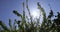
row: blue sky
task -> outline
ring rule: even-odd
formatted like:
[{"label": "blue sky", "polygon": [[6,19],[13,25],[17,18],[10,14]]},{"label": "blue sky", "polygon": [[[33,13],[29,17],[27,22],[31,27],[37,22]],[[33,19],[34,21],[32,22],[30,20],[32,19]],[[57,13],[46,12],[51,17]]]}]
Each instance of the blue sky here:
[{"label": "blue sky", "polygon": [[[17,10],[20,13],[22,14],[22,2],[26,3],[26,1],[25,0],[0,0],[0,20],[4,21],[6,23],[6,25],[8,25],[8,20],[9,18],[12,19],[12,24],[15,18],[16,19],[19,20],[20,18],[18,17],[15,14],[13,14],[13,10]],[[41,6],[45,9],[45,11],[48,16],[48,13],[50,9],[50,7],[47,5],[50,4],[51,7],[51,6],[53,11],[54,11],[54,14],[56,14],[56,12],[60,12],[60,0],[29,0],[28,4],[31,11],[35,9],[37,9],[37,2],[40,2]],[[26,10],[26,9],[25,9]],[[27,11],[26,12],[27,12]]]}]

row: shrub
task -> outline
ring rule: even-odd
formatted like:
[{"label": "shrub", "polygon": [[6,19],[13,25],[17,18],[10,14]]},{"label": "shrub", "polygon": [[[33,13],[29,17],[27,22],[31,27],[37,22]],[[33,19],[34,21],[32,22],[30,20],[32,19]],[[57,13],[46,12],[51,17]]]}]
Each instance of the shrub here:
[{"label": "shrub", "polygon": [[[3,21],[0,21],[0,25],[3,29],[4,30],[0,30],[0,32],[59,32],[60,30],[60,25],[59,27],[60,23],[59,20],[60,22],[60,15],[59,11],[57,17],[56,15],[57,19],[55,19],[51,20],[52,17],[54,16],[53,13],[52,9],[51,9],[49,14],[47,18],[46,15],[46,14],[44,10],[39,3],[39,1],[37,4],[38,8],[41,12],[43,16],[43,20],[41,26],[39,22],[40,20],[40,18],[35,20],[37,20],[35,23],[34,20],[32,18],[29,7],[28,6],[28,0],[26,0],[26,7],[30,18],[30,23],[29,20],[28,16],[25,14],[24,6],[25,6],[23,1],[23,14],[19,14],[16,10],[13,10],[13,13],[19,17],[21,17],[22,20],[18,20],[18,22],[15,18],[14,22],[14,26],[12,26],[11,21],[11,19],[9,19],[9,24],[10,28],[9,28],[5,25]],[[18,28],[17,30],[15,24],[19,25],[18,26],[17,28]],[[26,19],[27,19],[27,20],[26,21]]]}]

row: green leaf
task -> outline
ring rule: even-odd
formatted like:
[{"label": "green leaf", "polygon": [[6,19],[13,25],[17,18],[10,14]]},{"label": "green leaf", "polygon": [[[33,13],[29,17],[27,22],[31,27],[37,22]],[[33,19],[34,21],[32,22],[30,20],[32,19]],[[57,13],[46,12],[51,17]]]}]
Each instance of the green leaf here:
[{"label": "green leaf", "polygon": [[20,14],[15,10],[13,10],[13,13],[22,18],[22,15]]},{"label": "green leaf", "polygon": [[4,30],[9,31],[10,31],[4,22],[0,21],[0,24]]},{"label": "green leaf", "polygon": [[12,26],[11,19],[9,19],[9,25],[12,30]]},{"label": "green leaf", "polygon": [[53,11],[51,9],[48,17],[49,18],[51,18],[53,15]]},{"label": "green leaf", "polygon": [[28,0],[26,0],[26,6],[28,13],[30,17],[31,22],[32,24],[32,18],[29,7],[28,6]]},{"label": "green leaf", "polygon": [[23,4],[23,19],[22,19],[24,23],[25,19],[25,14],[24,5],[24,1]]}]

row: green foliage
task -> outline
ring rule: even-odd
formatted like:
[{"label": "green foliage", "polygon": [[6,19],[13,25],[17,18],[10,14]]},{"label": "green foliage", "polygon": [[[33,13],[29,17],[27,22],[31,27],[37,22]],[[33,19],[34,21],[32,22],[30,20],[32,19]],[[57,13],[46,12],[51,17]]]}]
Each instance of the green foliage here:
[{"label": "green foliage", "polygon": [[13,10],[13,13],[22,18],[22,15],[20,14],[15,10]]},{"label": "green foliage", "polygon": [[3,29],[9,32],[11,30],[9,30],[4,22],[0,21],[0,27],[1,25]]},{"label": "green foliage", "polygon": [[[43,19],[42,24],[39,23],[40,19],[41,18],[36,19],[36,23],[32,18],[28,4],[28,0],[26,0],[26,6],[30,19],[28,17],[25,13],[24,7],[25,7],[24,1],[22,4],[23,6],[23,14],[19,14],[16,10],[13,10],[13,13],[18,16],[21,17],[22,20],[17,20],[15,19],[13,24],[13,26],[11,22],[12,22],[10,18],[9,21],[9,29],[6,25],[6,23],[5,25],[3,21],[0,21],[0,25],[3,29],[4,30],[0,30],[0,32],[4,31],[5,32],[59,32],[60,30],[60,15],[59,11],[57,17],[56,15],[57,18],[52,20],[51,18],[53,18],[54,14],[53,15],[53,10],[51,9],[49,14],[47,18],[46,15],[46,14],[44,10],[39,3],[39,1],[37,4],[38,8],[42,14],[43,15]],[[16,23],[18,26],[19,27],[16,27]],[[26,19],[27,19],[27,20],[26,21]],[[30,21],[30,22],[29,23],[29,21]],[[17,30],[17,28],[18,28],[18,29]]]}]

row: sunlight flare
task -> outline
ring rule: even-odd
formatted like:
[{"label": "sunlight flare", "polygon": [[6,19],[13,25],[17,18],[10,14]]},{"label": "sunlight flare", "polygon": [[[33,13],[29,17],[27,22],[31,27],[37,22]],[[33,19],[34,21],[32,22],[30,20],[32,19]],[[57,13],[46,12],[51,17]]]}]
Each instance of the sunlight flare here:
[{"label": "sunlight flare", "polygon": [[33,18],[39,18],[39,14],[40,14],[38,10],[33,10],[31,14]]}]

